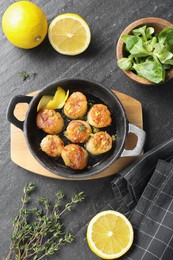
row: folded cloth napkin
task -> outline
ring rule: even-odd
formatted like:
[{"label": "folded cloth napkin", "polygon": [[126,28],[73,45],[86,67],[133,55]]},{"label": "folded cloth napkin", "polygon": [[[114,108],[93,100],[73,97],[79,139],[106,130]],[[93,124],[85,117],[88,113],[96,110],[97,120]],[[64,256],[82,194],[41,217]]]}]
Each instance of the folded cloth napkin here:
[{"label": "folded cloth napkin", "polygon": [[169,260],[173,259],[173,165],[171,161],[173,157],[173,138],[156,147],[139,158],[132,164],[124,170],[118,174],[112,182],[112,187],[115,194],[115,199],[111,201],[105,209],[113,209],[121,212],[128,217],[134,228],[134,242],[131,248],[121,259],[138,260]]}]

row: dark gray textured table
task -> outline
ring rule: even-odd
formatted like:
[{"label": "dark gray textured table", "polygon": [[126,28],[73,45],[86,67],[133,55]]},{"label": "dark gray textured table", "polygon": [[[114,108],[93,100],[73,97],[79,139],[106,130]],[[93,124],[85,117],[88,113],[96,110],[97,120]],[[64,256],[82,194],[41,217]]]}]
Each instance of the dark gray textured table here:
[{"label": "dark gray textured table", "polygon": [[[25,184],[32,181],[38,186],[37,194],[47,196],[51,199],[56,190],[61,189],[70,196],[73,192],[82,190],[85,191],[87,198],[85,203],[80,206],[72,213],[67,216],[67,227],[71,229],[77,236],[75,243],[60,250],[55,256],[49,259],[63,259],[61,260],[74,259],[80,260],[87,259],[98,259],[88,248],[84,238],[85,228],[81,229],[91,218],[94,215],[104,207],[113,196],[111,188],[111,181],[113,177],[90,181],[61,181],[38,176],[19,167],[12,162],[10,156],[10,125],[6,118],[6,111],[9,101],[14,95],[21,94],[25,94],[39,89],[50,83],[58,78],[71,77],[76,77],[85,78],[99,82],[105,85],[110,89],[114,89],[129,95],[139,100],[142,104],[143,108],[144,126],[147,136],[145,147],[145,151],[166,140],[172,137],[173,129],[173,80],[160,86],[147,87],[138,85],[128,79],[120,70],[116,65],[115,48],[118,37],[124,28],[130,23],[137,19],[150,16],[159,17],[166,19],[173,23],[173,5],[172,0],[144,0],[118,0],[79,0],[52,0],[48,1],[44,0],[34,0],[45,12],[49,22],[57,15],[61,13],[70,12],[78,13],[86,19],[90,26],[92,34],[92,40],[90,46],[86,52],[75,57],[64,56],[57,53],[51,46],[47,38],[44,41],[39,47],[31,50],[25,50],[19,49],[11,45],[6,39],[1,29],[0,34],[0,137],[0,260],[7,254],[9,243],[9,237],[12,230],[12,220],[18,211],[23,187]],[[24,81],[18,76],[21,70],[38,73],[35,77]],[[0,2],[0,13],[1,17],[6,8],[14,1],[8,0]]]}]

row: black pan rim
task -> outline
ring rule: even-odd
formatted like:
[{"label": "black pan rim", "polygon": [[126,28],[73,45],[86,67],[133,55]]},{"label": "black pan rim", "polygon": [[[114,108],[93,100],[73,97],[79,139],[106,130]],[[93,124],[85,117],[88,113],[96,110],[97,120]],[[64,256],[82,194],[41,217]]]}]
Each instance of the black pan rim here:
[{"label": "black pan rim", "polygon": [[[91,177],[97,175],[111,166],[120,156],[122,152],[124,145],[128,129],[128,120],[127,120],[123,105],[116,95],[111,91],[100,83],[93,81],[85,79],[79,78],[59,78],[51,83],[42,88],[33,98],[30,103],[29,106],[26,116],[24,124],[24,133],[26,138],[27,144],[32,154],[41,165],[48,170],[53,173],[62,177],[72,179],[82,179]],[[119,150],[112,159],[111,159],[109,163],[105,163],[104,167],[100,170],[99,171],[96,169],[92,168],[92,172],[87,172],[87,171],[79,173],[78,174],[78,170],[75,171],[75,175],[74,173],[68,173],[58,172],[58,171],[51,168],[43,163],[43,161],[37,156],[36,155],[32,148],[31,144],[28,139],[27,136],[27,120],[28,116],[31,112],[32,106],[43,94],[47,89],[52,87],[58,84],[61,85],[68,82],[68,81],[73,82],[81,82],[88,84],[93,84],[98,86],[105,90],[116,101],[121,110],[124,126],[124,135],[121,146],[120,146]]]}]

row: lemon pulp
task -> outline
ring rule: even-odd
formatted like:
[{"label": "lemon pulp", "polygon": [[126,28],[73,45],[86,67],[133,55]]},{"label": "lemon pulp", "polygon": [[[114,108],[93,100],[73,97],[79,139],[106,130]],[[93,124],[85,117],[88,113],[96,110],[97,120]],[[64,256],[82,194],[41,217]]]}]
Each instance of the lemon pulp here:
[{"label": "lemon pulp", "polygon": [[104,259],[113,259],[117,258],[121,256],[127,252],[131,246],[133,241],[133,229],[131,224],[125,216],[118,212],[109,210],[97,214],[90,222],[87,229],[87,238],[88,244],[90,248],[95,254]]},{"label": "lemon pulp", "polygon": [[62,14],[56,17],[51,23],[48,30],[48,34],[49,40],[51,44],[55,50],[62,54],[69,55],[76,55],[81,53],[86,50],[89,45],[91,39],[91,35],[89,27],[85,20],[80,16],[76,14],[68,13],[64,14]]}]

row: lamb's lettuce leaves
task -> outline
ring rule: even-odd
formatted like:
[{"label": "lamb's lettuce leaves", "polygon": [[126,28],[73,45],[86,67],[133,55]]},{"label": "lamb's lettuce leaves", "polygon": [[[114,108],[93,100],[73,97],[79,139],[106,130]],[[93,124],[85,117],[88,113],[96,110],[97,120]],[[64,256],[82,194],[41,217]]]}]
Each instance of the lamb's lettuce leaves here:
[{"label": "lamb's lettuce leaves", "polygon": [[148,27],[145,25],[140,27],[133,30],[131,35],[122,35],[121,37],[125,44],[125,48],[129,56],[123,58],[118,61],[118,65],[121,69],[126,70],[135,70],[138,75],[147,79],[155,83],[159,83],[165,80],[166,69],[167,70],[173,67],[173,28],[164,28],[158,35],[154,35],[154,27]]},{"label": "lamb's lettuce leaves", "polygon": [[157,63],[156,61],[150,60],[146,60],[145,62],[137,64],[134,64],[133,67],[136,71],[138,75],[143,77],[147,79],[152,82],[157,83],[163,82],[165,79],[165,71],[162,66],[162,65]]},{"label": "lamb's lettuce leaves", "polygon": [[126,50],[130,53],[134,55],[132,56],[139,57],[145,57],[153,54],[143,47],[143,42],[141,38],[137,36],[131,35],[123,35],[122,38],[126,45]]},{"label": "lamb's lettuce leaves", "polygon": [[130,70],[132,67],[132,63],[131,59],[127,58],[120,58],[122,59],[118,60],[118,66],[123,70]]},{"label": "lamb's lettuce leaves", "polygon": [[173,53],[169,52],[170,51],[166,51],[164,52],[159,54],[157,53],[155,54],[158,58],[162,64],[168,64],[173,65]]},{"label": "lamb's lettuce leaves", "polygon": [[139,38],[136,44],[131,48],[130,53],[134,55],[136,57],[146,57],[152,55],[152,53],[146,50],[143,46],[143,42],[141,38]]},{"label": "lamb's lettuce leaves", "polygon": [[170,51],[173,52],[173,28],[165,28],[159,33],[158,38],[159,42],[165,44]]},{"label": "lamb's lettuce leaves", "polygon": [[137,42],[138,42],[139,38],[138,36],[130,35],[122,35],[122,37],[121,37],[124,42],[126,45],[126,50],[130,52],[130,51]]},{"label": "lamb's lettuce leaves", "polygon": [[151,40],[148,41],[144,43],[144,47],[145,47],[147,51],[152,52],[154,50],[155,46],[157,43],[157,37],[152,37]]},{"label": "lamb's lettuce leaves", "polygon": [[154,33],[154,31],[155,31],[153,27],[147,27],[146,29],[146,33],[147,39],[150,39]]},{"label": "lamb's lettuce leaves", "polygon": [[145,24],[144,26],[137,28],[132,31],[134,35],[142,36],[142,38],[144,42],[151,38],[153,33],[154,33],[154,28],[152,27],[147,27]]}]

